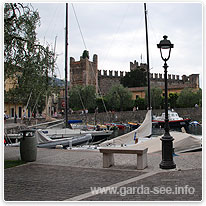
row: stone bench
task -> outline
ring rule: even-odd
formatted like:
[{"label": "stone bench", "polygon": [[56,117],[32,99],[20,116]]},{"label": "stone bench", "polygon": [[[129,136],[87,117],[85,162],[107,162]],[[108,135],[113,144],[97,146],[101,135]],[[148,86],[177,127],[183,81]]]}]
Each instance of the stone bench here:
[{"label": "stone bench", "polygon": [[138,170],[142,170],[147,167],[147,154],[148,148],[129,148],[101,148],[99,149],[100,153],[103,153],[103,167],[106,168],[107,168],[114,165],[114,153],[127,154],[137,154],[137,168]]}]

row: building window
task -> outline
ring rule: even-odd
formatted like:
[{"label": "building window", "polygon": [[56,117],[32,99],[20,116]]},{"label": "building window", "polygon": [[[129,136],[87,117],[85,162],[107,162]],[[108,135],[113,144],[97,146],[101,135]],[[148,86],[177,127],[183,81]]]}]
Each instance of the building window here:
[{"label": "building window", "polygon": [[136,95],[136,99],[140,98],[139,97],[139,95]]},{"label": "building window", "polygon": [[20,119],[22,116],[22,107],[19,107],[18,115]]},{"label": "building window", "polygon": [[14,117],[14,108],[11,108],[11,117]]},{"label": "building window", "polygon": [[31,113],[30,108],[28,108],[28,117],[30,117]]}]

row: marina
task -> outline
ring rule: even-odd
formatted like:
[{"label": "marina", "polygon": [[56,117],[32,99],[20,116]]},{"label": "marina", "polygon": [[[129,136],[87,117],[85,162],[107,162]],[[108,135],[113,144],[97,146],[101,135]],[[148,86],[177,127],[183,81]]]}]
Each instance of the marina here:
[{"label": "marina", "polygon": [[108,3],[91,3],[71,2],[63,4],[55,3],[10,3],[4,3],[4,137],[3,153],[4,163],[3,201],[8,202],[35,201],[64,202],[119,201],[172,201],[202,201],[202,154],[203,140],[202,93],[202,18],[202,5],[198,3],[173,3],[157,4],[136,2]]},{"label": "marina", "polygon": [[[37,129],[37,134],[38,143],[40,143],[39,147],[55,148],[62,145],[62,148],[74,149],[94,149],[94,148],[98,149],[100,145],[105,145],[105,142],[110,141],[115,141],[119,137],[133,133],[126,140],[118,144],[119,147],[124,146],[128,146],[135,145],[135,140],[134,138],[136,129],[129,126],[129,124],[125,124],[125,127],[121,128],[117,128],[111,131],[107,130],[97,131],[89,129],[90,130],[85,131],[85,125],[83,130],[77,128],[75,129],[60,129],[60,124],[59,129],[53,124],[50,121],[46,124],[50,125],[52,124],[53,129],[49,125],[49,129],[43,128],[45,129]],[[152,125],[151,131],[151,135],[148,135],[148,137],[144,137],[138,136],[138,145],[142,142],[149,141],[155,139],[159,139],[160,136],[164,134],[164,128],[158,128]],[[202,129],[201,125],[195,126],[191,123],[184,132],[189,135],[196,137],[200,140],[202,139]],[[14,143],[19,142],[22,137],[20,133],[16,134],[7,134],[7,138],[6,138],[8,146]],[[176,134],[178,134],[174,132],[182,133],[182,127],[175,127],[170,130]],[[37,127],[41,127],[40,123]],[[35,124],[32,128],[36,128]],[[45,126],[45,123],[41,124]],[[13,144],[16,145],[18,144]]]}]

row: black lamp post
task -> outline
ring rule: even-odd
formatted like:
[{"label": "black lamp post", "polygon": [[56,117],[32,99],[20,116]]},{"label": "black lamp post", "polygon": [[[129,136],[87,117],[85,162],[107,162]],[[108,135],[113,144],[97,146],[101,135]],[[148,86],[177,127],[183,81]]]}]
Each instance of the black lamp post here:
[{"label": "black lamp post", "polygon": [[160,50],[161,57],[164,62],[164,67],[163,65],[164,70],[165,88],[165,131],[164,135],[161,139],[162,143],[162,160],[160,164],[160,168],[163,169],[172,169],[176,168],[176,164],[173,161],[173,137],[170,135],[169,130],[168,108],[168,97],[167,78],[167,70],[168,66],[166,62],[169,60],[171,51],[171,49],[175,46],[168,40],[166,35],[163,36],[164,39],[160,41],[160,43],[156,45]]}]

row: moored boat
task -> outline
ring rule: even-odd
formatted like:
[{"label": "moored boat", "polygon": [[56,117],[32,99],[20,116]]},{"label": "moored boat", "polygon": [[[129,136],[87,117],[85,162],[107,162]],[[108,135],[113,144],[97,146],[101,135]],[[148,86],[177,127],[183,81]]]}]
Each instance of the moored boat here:
[{"label": "moored boat", "polygon": [[[169,124],[170,128],[175,127],[187,127],[189,124],[191,120],[190,118],[185,118],[179,117],[178,113],[173,110],[168,110],[168,114]],[[152,121],[156,128],[157,127],[164,127],[165,123],[165,113],[161,113],[163,114],[160,116],[156,116],[158,117],[153,116],[153,120]]]},{"label": "moored boat", "polygon": [[47,136],[40,130],[37,130],[35,136],[36,134],[37,142],[37,147],[44,148],[56,148],[57,145],[61,145],[63,148],[68,147],[70,147],[83,144],[83,143],[87,143],[92,140],[92,138],[91,134],[87,134],[83,135],[70,137],[68,138],[52,139]]},{"label": "moored boat", "polygon": [[76,137],[88,134],[91,134],[92,136],[92,140],[90,141],[94,142],[106,139],[108,137],[114,132],[112,131],[105,130],[99,131],[91,130],[85,131],[78,129],[60,128],[62,129],[45,129],[41,131],[48,137],[52,139],[54,139],[67,138],[75,136]]},{"label": "moored boat", "polygon": [[125,124],[117,123],[108,123],[106,124],[107,126],[116,127],[120,129],[125,129],[126,127],[126,125]]},{"label": "moored boat", "polygon": [[188,124],[191,126],[195,126],[193,127],[201,126],[201,124],[197,121],[193,121]]},{"label": "moored boat", "polygon": [[129,125],[131,129],[136,129],[141,125],[138,123],[128,122],[128,126]]}]

